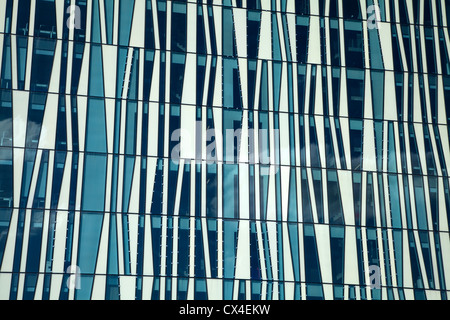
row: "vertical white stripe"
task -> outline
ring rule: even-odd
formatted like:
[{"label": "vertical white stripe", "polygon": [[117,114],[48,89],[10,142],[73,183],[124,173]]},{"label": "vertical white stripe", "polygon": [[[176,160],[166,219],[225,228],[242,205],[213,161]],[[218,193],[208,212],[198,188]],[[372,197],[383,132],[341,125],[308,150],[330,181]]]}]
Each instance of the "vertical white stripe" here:
[{"label": "vertical white stripe", "polygon": [[129,46],[143,48],[145,45],[145,27],[143,28],[145,25],[146,1],[142,0],[135,0],[134,3],[134,7],[133,16],[130,35],[130,39]]}]

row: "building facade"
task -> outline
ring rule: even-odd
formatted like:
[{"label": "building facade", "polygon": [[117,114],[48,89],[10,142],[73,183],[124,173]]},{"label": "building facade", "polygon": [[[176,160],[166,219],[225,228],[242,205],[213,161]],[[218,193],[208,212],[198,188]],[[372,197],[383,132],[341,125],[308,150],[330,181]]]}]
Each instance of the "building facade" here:
[{"label": "building facade", "polygon": [[449,299],[450,292],[450,145],[450,71],[450,0],[215,0],[191,1],[129,0],[1,0],[0,11],[0,299],[154,299],[249,299],[286,300],[325,299]]}]

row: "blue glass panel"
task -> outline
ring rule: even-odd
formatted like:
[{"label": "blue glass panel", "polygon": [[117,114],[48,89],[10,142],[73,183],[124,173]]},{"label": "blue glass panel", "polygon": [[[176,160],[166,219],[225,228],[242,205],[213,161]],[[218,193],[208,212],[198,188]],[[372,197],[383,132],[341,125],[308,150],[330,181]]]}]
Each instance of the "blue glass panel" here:
[{"label": "blue glass panel", "polygon": [[267,282],[267,290],[265,299],[268,300],[272,300],[273,292],[273,282]]},{"label": "blue glass panel", "polygon": [[223,187],[224,193],[223,197],[224,209],[224,217],[229,218],[237,218],[239,214],[239,184],[238,165],[224,165],[224,169]]},{"label": "blue glass panel", "polygon": [[258,54],[259,36],[261,20],[261,13],[258,11],[247,10],[247,30],[248,34],[253,36],[248,37],[247,46],[247,54],[249,58],[257,58]]},{"label": "blue glass panel", "polygon": [[250,235],[250,275],[251,279],[261,279],[261,273],[260,256],[258,247],[258,243],[256,225],[254,222],[251,222]]},{"label": "blue glass panel", "polygon": [[234,280],[224,280],[223,283],[223,299],[226,300],[232,300],[233,296],[233,288]]},{"label": "blue glass panel", "polygon": [[335,118],[336,137],[338,142],[339,156],[340,154],[341,169],[347,169],[347,167],[344,149],[343,144],[343,138],[340,127],[340,123],[339,118]]},{"label": "blue glass panel", "polygon": [[[47,248],[45,266],[45,272],[51,272],[52,268],[53,258],[52,260],[53,254],[53,239],[55,234],[56,224],[56,211],[55,213],[54,211],[50,213],[49,230],[47,242]],[[47,279],[44,279],[44,288],[48,289],[47,288],[46,286],[47,284]],[[48,294],[49,291],[45,292]]]},{"label": "blue glass panel", "polygon": [[408,231],[409,245],[410,256],[411,262],[411,268],[413,284],[414,288],[424,288],[420,266],[418,256],[418,254],[414,237],[412,231]]},{"label": "blue glass panel", "polygon": [[203,97],[205,86],[206,78],[205,80],[206,66],[207,57],[203,55],[198,55],[197,58],[197,73],[196,78],[197,84],[196,82],[197,91],[196,89],[197,99],[197,105],[203,105]]},{"label": "blue glass panel", "polygon": [[183,87],[185,72],[185,62],[186,58],[185,54],[177,53],[172,53],[171,68],[171,88],[170,86],[171,91],[170,96],[171,102],[177,104],[181,103],[182,96],[183,92]]},{"label": "blue glass panel", "polygon": [[[383,56],[381,52],[381,48],[379,38],[378,29],[376,28],[368,28],[369,40],[370,59],[371,67],[375,69],[383,69]],[[382,91],[375,91],[379,93],[384,92]]]},{"label": "blue glass panel", "polygon": [[439,214],[438,216],[439,208],[438,186],[438,178],[429,176],[428,178],[429,188],[430,205],[432,221],[432,229],[437,230],[439,230]]},{"label": "blue glass panel", "polygon": [[206,277],[206,272],[205,257],[203,248],[204,248],[202,228],[201,220],[196,218],[195,223],[195,262],[194,260],[195,266],[195,270],[194,270],[196,277],[198,277],[202,278]]},{"label": "blue glass panel", "polygon": [[[348,21],[344,21],[345,31],[344,30],[346,66],[351,68],[353,67],[362,69],[364,66],[363,37],[362,28],[362,24],[361,22],[346,20]],[[351,0],[356,1],[357,0]]]},{"label": "blue glass panel", "polygon": [[389,188],[390,200],[391,210],[392,226],[395,228],[400,228],[402,227],[401,218],[400,203],[398,183],[397,179],[397,175],[389,175],[388,180],[389,178]]},{"label": "blue glass panel", "polygon": [[45,106],[47,99],[47,94],[43,93],[31,93],[29,102],[28,115],[27,127],[26,136],[25,146],[29,148],[37,148],[38,146],[41,132],[41,128],[44,114]]},{"label": "blue glass panel", "polygon": [[218,274],[218,243],[217,220],[209,219],[207,220],[208,238],[208,243],[210,259],[211,275],[212,278],[216,278]]},{"label": "blue glass panel", "polygon": [[340,189],[337,175],[337,171],[327,171],[328,201],[329,220],[331,224],[344,224],[344,220],[343,211],[341,200]]},{"label": "blue glass panel", "polygon": [[13,155],[12,148],[0,147],[0,203],[0,207],[13,207]]},{"label": "blue glass panel", "polygon": [[7,236],[9,228],[12,211],[12,209],[6,208],[0,208],[0,261],[4,260],[3,259],[3,256],[6,244]]},{"label": "blue glass panel", "polygon": [[224,56],[236,56],[235,52],[236,52],[234,37],[234,27],[232,9],[230,8],[224,8],[223,11],[223,52]]},{"label": "blue glass panel", "polygon": [[224,277],[230,279],[234,278],[235,270],[235,263],[237,247],[237,243],[238,221],[226,220],[223,222],[224,226],[224,242],[223,247],[224,253],[223,251],[224,271]]},{"label": "blue glass panel", "polygon": [[160,278],[156,276],[153,282],[152,295],[151,300],[160,300]]},{"label": "blue glass panel", "polygon": [[[363,118],[364,112],[364,71],[356,69],[347,69],[347,79],[348,109],[348,113],[350,118]],[[359,67],[362,68],[362,65]]]},{"label": "blue glass panel", "polygon": [[39,37],[48,38],[56,38],[56,17],[55,2],[46,0],[38,0],[36,3],[36,13],[35,20],[34,35]]},{"label": "blue glass panel", "polygon": [[357,225],[361,225],[361,206],[362,196],[361,173],[359,172],[355,172],[352,174],[353,180],[353,198],[354,204],[355,224]]},{"label": "blue glass panel", "polygon": [[134,174],[135,158],[135,157],[130,156],[126,156],[124,162],[124,167],[123,188],[123,203],[122,212],[128,212],[129,204],[131,193],[132,183]]},{"label": "blue glass panel", "polygon": [[217,197],[217,179],[216,164],[207,164],[206,169],[207,180],[206,181],[206,200],[207,198],[206,215],[209,217],[216,217],[217,215],[218,198]]},{"label": "blue glass panel", "polygon": [[[389,256],[389,247],[387,229],[382,229],[383,249],[384,258],[386,271],[385,277],[386,281],[386,286],[391,287],[392,287],[391,262],[392,263]],[[392,293],[388,292],[388,296]]]},{"label": "blue glass panel", "polygon": [[[330,37],[331,39],[335,39],[334,41],[330,41],[330,52],[331,64],[334,66],[340,66],[341,62],[340,54],[341,56],[340,47],[340,43],[339,39],[340,39],[339,25],[338,20],[334,19],[330,19]],[[337,91],[334,90],[333,94],[337,94]],[[336,69],[333,69],[333,73],[334,73]],[[335,2],[335,0],[331,2]]]},{"label": "blue glass panel", "polygon": [[344,300],[344,286],[342,285],[334,285],[333,288],[334,299],[337,300]]},{"label": "blue glass panel", "polygon": [[92,45],[91,48],[90,76],[89,83],[89,94],[93,96],[97,96],[101,97],[104,96],[104,92],[103,85],[104,87],[103,68],[103,64],[102,51],[101,46],[96,45]]},{"label": "blue glass panel", "polygon": [[378,179],[378,194],[380,206],[381,226],[386,227],[386,212],[385,201],[389,201],[389,199],[385,199],[385,194],[384,190],[389,186],[384,186],[384,182],[383,177],[381,173],[379,173],[377,177]]},{"label": "blue glass panel", "polygon": [[278,267],[277,265],[278,271],[278,276],[280,287],[279,286],[280,292],[280,300],[284,300],[283,296],[284,292],[284,286],[282,285],[282,281],[284,281],[284,268],[283,247],[283,234],[282,223],[278,222],[276,223],[277,231],[277,253]]},{"label": "blue glass panel", "polygon": [[[126,70],[126,66],[128,54],[128,51],[126,47],[119,47],[118,50],[117,67],[117,71],[118,75],[124,75],[122,76],[118,76],[117,78],[116,91],[116,97],[122,97],[123,89],[125,84],[124,81]],[[116,122],[117,120],[120,117],[116,117]],[[118,104],[120,104],[120,101],[117,101]],[[115,112],[119,115],[120,113]]]},{"label": "blue glass panel", "polygon": [[108,300],[119,300],[119,280],[118,276],[107,276],[106,284],[106,288],[105,299]]},{"label": "blue glass panel", "polygon": [[162,229],[161,220],[161,216],[152,216],[151,221],[151,227],[152,243],[153,261],[154,269],[154,273],[155,275],[160,274],[161,267],[160,262],[161,264],[161,254],[162,232],[161,227]]},{"label": "blue glass panel", "polygon": [[[169,254],[169,253],[173,247],[174,239],[173,234],[174,236],[174,219],[172,216],[168,216],[170,217],[167,217],[166,228],[166,256],[165,265],[166,275],[170,277],[172,274],[173,254]],[[166,278],[166,297],[168,293],[167,282],[168,278]],[[171,297],[170,293],[168,296]]]},{"label": "blue glass panel", "polygon": [[178,235],[178,265],[177,269],[178,271],[178,275],[182,277],[189,277],[189,240],[190,228],[189,226],[190,222],[188,218],[180,218],[179,222]]},{"label": "blue glass panel", "polygon": [[223,59],[223,106],[227,108],[242,108],[242,101],[240,85],[239,72],[237,63],[237,59],[231,59]]},{"label": "blue glass panel", "polygon": [[129,275],[130,273],[131,266],[130,251],[130,243],[129,218],[128,214],[123,214],[122,216],[121,214],[122,222],[122,227],[123,241],[122,246],[123,244],[123,254],[124,274]]},{"label": "blue glass panel", "polygon": [[206,300],[207,298],[207,292],[206,279],[202,278],[197,278],[199,279],[195,279],[195,286],[194,299],[197,300]]},{"label": "blue glass panel", "polygon": [[254,300],[260,300],[261,298],[261,292],[262,282],[260,281],[252,281],[251,284],[251,299]]},{"label": "blue glass panel", "polygon": [[90,300],[91,298],[93,282],[94,278],[93,276],[85,275],[81,275],[80,280],[80,289],[76,290],[75,293],[75,300]]},{"label": "blue glass panel", "polygon": [[28,250],[26,270],[28,272],[39,272],[41,249],[42,232],[43,224],[44,212],[40,210],[34,210],[31,214],[31,220],[29,232],[29,237]]},{"label": "blue glass panel", "polygon": [[344,227],[331,226],[330,229],[331,242],[330,240],[331,248],[331,259],[332,265],[333,283],[338,284],[344,284],[344,268],[345,246],[345,231]]},{"label": "blue glass panel", "polygon": [[320,267],[318,258],[318,254],[316,244],[315,234],[313,225],[304,224],[303,229],[304,227],[304,239],[305,261],[305,275],[307,283],[320,283],[321,281]]},{"label": "blue glass panel", "polygon": [[307,222],[313,222],[312,209],[311,201],[310,196],[309,184],[307,178],[306,170],[302,168],[301,179],[302,201],[302,205],[303,217],[302,221]]},{"label": "blue glass panel", "polygon": [[177,299],[180,300],[187,300],[187,296],[188,284],[189,280],[186,278],[176,278],[178,279],[177,288],[178,290],[177,295]]},{"label": "blue glass panel", "polygon": [[403,238],[402,231],[400,230],[394,230],[393,233],[393,237],[394,243],[393,241],[394,248],[395,264],[397,272],[396,276],[397,278],[397,283],[399,287],[403,287]]},{"label": "blue glass panel", "polygon": [[86,151],[91,152],[100,152],[105,153],[107,152],[106,125],[105,111],[104,100],[100,99],[89,99],[88,102],[87,118],[86,139]]},{"label": "blue glass panel", "polygon": [[33,44],[33,61],[31,69],[31,90],[44,92],[48,91],[51,73],[53,68],[53,62],[55,50],[56,40],[42,39],[36,38]]},{"label": "blue glass panel", "polygon": [[288,221],[298,221],[299,216],[298,218],[297,199],[297,178],[301,178],[296,176],[296,173],[295,168],[291,168],[289,193],[288,214]]},{"label": "blue glass panel", "polygon": [[422,252],[425,268],[427,278],[430,289],[436,289],[436,285],[435,280],[433,274],[433,267],[431,254],[432,254],[428,232],[423,231],[419,231],[419,236]]},{"label": "blue glass panel", "polygon": [[344,18],[349,19],[361,19],[361,15],[360,2],[357,0],[347,0],[344,5],[343,8]]},{"label": "blue glass panel", "polygon": [[436,168],[436,164],[434,155],[434,151],[432,145],[429,127],[425,125],[423,126],[424,132],[425,152],[426,157],[427,171],[428,175],[437,175],[438,173]]},{"label": "blue glass panel", "polygon": [[163,160],[158,158],[157,165],[155,176],[155,180],[153,188],[152,204],[151,211],[152,214],[162,214],[162,203],[163,199],[162,195],[163,175]]},{"label": "blue glass panel", "polygon": [[[84,211],[81,215],[80,226],[80,234],[78,256],[77,264],[78,264],[81,273],[94,273],[97,260],[98,249],[101,231],[102,228],[103,214],[95,213],[84,213]],[[83,286],[83,279],[82,284]]]},{"label": "blue glass panel", "polygon": [[321,284],[307,284],[307,288],[306,292],[307,296],[307,300],[323,300],[324,298],[323,293],[323,289]]},{"label": "blue glass panel", "polygon": [[299,259],[298,230],[298,226],[297,224],[289,223],[288,226],[290,245],[294,271],[294,277],[295,281],[300,281],[300,263]]},{"label": "blue glass panel", "polygon": [[419,229],[426,230],[428,229],[427,222],[427,210],[425,204],[425,198],[423,182],[422,177],[416,176],[415,175],[413,179],[414,189],[414,195],[416,207],[417,220],[418,226]]},{"label": "blue glass panel", "polygon": [[20,90],[24,90],[25,80],[26,65],[27,49],[28,39],[24,37],[17,37],[17,64],[18,80],[18,86]]},{"label": "blue glass panel", "polygon": [[318,222],[323,224],[324,220],[324,205],[322,181],[322,175],[321,170],[315,169],[312,170],[313,186],[316,203],[316,207],[318,218]]},{"label": "blue glass panel", "polygon": [[311,73],[309,74],[310,80],[310,95],[309,108],[308,113],[310,114],[314,114],[315,112],[316,100],[315,102],[316,92],[316,77],[318,76],[317,73],[317,66],[315,65],[311,65]]},{"label": "blue glass panel", "polygon": [[[270,257],[270,253],[268,236],[267,229],[267,225],[266,221],[261,223],[263,242],[263,246],[266,271],[268,281],[273,279],[272,272],[272,265]],[[268,287],[268,295],[270,291]]]},{"label": "blue glass panel", "polygon": [[282,63],[280,62],[273,62],[273,83],[274,89],[273,87],[274,105],[274,111],[278,111],[280,106],[279,107],[280,97],[281,87],[282,67]]},{"label": "blue glass panel", "polygon": [[389,121],[388,124],[388,171],[393,173],[397,172],[397,157],[396,159],[397,153],[395,143],[393,122]]},{"label": "blue glass panel", "polygon": [[[290,45],[287,20],[287,15],[282,15],[281,18],[282,18],[283,30],[284,40],[284,44],[282,44],[280,45],[284,45],[286,52],[286,57],[287,61],[292,61],[291,47]],[[286,4],[286,0],[282,0],[284,7]]]},{"label": "blue glass panel", "polygon": [[67,131],[66,116],[66,112],[65,97],[61,94],[59,98],[59,103],[57,119],[56,135],[55,148],[57,150],[67,150]]},{"label": "blue glass panel", "polygon": [[104,211],[106,176],[106,171],[107,159],[106,155],[95,155],[87,154],[85,157],[85,161],[82,202],[82,210],[93,211]]},{"label": "blue glass panel", "polygon": [[277,17],[275,13],[272,13],[272,38],[273,36],[272,43],[273,59],[276,60],[281,60],[281,49],[279,35],[278,24]]},{"label": "blue glass panel", "polygon": [[37,274],[29,273],[28,272],[25,276],[23,298],[23,300],[33,300],[35,294],[37,281],[38,277]]},{"label": "blue glass panel", "polygon": [[[25,149],[25,155],[23,168],[22,179],[22,185],[21,196],[20,207],[26,207],[28,199],[28,195],[31,182],[33,168],[36,155],[36,150],[30,149]],[[12,169],[12,160],[11,162],[11,171]],[[6,170],[6,175],[8,172]],[[13,190],[12,188],[9,190]],[[12,157],[12,152],[11,155]],[[12,175],[12,170],[11,173]],[[55,185],[55,180],[54,183]],[[12,197],[12,192],[11,195]]]},{"label": "blue glass panel", "polygon": [[325,151],[326,167],[331,169],[336,168],[336,159],[335,152],[333,144],[333,136],[331,132],[330,119],[327,117],[324,118],[325,130]]},{"label": "blue glass panel", "polygon": [[92,42],[97,43],[101,43],[100,19],[99,4],[97,0],[92,1],[92,21],[91,38]]},{"label": "blue glass panel", "polygon": [[[152,2],[147,1],[146,4],[146,11],[145,28],[146,32],[145,33],[145,48],[155,48],[155,40],[154,25],[152,7]],[[113,22],[113,20],[110,21]]]},{"label": "blue glass panel", "polygon": [[298,95],[299,113],[303,113],[304,111],[305,100],[306,80],[306,66],[298,64],[297,77],[297,85]]},{"label": "blue glass panel", "polygon": [[128,46],[129,42],[131,26],[133,15],[134,4],[135,0],[128,1],[120,1],[119,16],[119,45]]},{"label": "blue glass panel", "polygon": [[310,1],[306,0],[295,0],[295,10],[296,14],[306,15],[309,14],[310,10]]},{"label": "blue glass panel", "polygon": [[131,65],[131,69],[129,81],[128,86],[128,99],[136,100],[138,99],[139,79],[139,74],[140,58],[143,56],[139,54],[141,52],[138,50],[133,50],[133,55]]},{"label": "blue glass panel", "polygon": [[110,219],[109,241],[108,248],[108,262],[107,273],[110,274],[118,274],[118,252],[117,237],[116,216],[115,214],[111,214]]},{"label": "blue glass panel", "polygon": [[260,104],[259,109],[262,110],[268,110],[268,95],[269,91],[268,84],[268,70],[267,61],[263,60],[262,63],[261,79],[260,100]]},{"label": "blue glass panel", "polygon": [[137,128],[137,103],[134,101],[128,101],[127,106],[126,128],[125,137],[125,153],[131,155],[136,154],[136,149],[137,131],[136,126]]},{"label": "blue glass panel", "polygon": [[173,5],[172,12],[172,26],[171,30],[172,42],[171,49],[175,51],[186,51],[186,42],[187,34],[186,36],[187,29],[186,22],[187,24],[186,7],[186,3],[181,3],[173,2],[172,7]]},{"label": "blue glass panel", "polygon": [[373,115],[374,119],[383,119],[384,105],[384,72],[378,71],[371,71],[370,75],[371,79],[372,90],[373,110]]},{"label": "blue glass panel", "polygon": [[[185,164],[184,167],[183,174],[183,178],[182,182],[180,202],[179,215],[184,216],[189,216],[191,209],[190,210],[191,198],[191,168],[190,164]],[[201,199],[196,199],[199,201],[195,201],[195,205],[199,204],[200,200]],[[199,186],[199,183],[196,183],[196,187]],[[197,196],[200,193],[196,193]]]},{"label": "blue glass panel", "polygon": [[[310,18],[306,16],[296,16],[296,30],[297,38],[296,36],[297,44],[297,61],[300,63],[307,63],[308,51],[309,28],[309,22]],[[309,3],[309,1],[302,0],[305,2]]]},{"label": "blue glass panel", "polygon": [[[167,214],[170,215],[174,215],[175,213],[175,202],[176,192],[178,180],[178,174],[179,168],[182,170],[179,165],[174,163],[175,162],[170,162],[169,165],[169,170],[168,175],[169,185],[167,193]],[[165,214],[165,212],[162,213]]]},{"label": "blue glass panel", "polygon": [[367,241],[368,259],[369,265],[374,265],[379,266],[378,246],[377,231],[376,229],[372,228],[367,228]]},{"label": "blue glass panel", "polygon": [[17,22],[17,29],[18,33],[25,35],[28,35],[29,27],[30,6],[30,2],[28,1],[19,1],[18,5]]}]

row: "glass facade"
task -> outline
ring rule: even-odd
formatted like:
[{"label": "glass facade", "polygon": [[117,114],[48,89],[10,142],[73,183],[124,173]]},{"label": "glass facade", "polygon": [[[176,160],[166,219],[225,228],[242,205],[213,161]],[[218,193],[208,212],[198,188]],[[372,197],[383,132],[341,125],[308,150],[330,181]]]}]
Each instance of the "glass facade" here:
[{"label": "glass facade", "polygon": [[223,300],[396,299],[450,299],[450,128],[450,0],[202,0],[178,1],[143,0],[0,0],[0,300],[42,299]]}]

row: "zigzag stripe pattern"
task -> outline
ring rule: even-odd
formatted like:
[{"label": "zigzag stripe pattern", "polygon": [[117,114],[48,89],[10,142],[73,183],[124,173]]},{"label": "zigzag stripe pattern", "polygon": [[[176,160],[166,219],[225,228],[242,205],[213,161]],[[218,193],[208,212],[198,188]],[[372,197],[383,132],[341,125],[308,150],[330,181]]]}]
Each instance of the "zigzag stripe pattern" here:
[{"label": "zigzag stripe pattern", "polygon": [[450,8],[448,0],[280,0],[172,0],[2,0],[0,10],[0,299],[80,299],[168,300],[183,299],[369,299],[448,299],[450,294],[450,129],[450,45],[449,30]]}]

